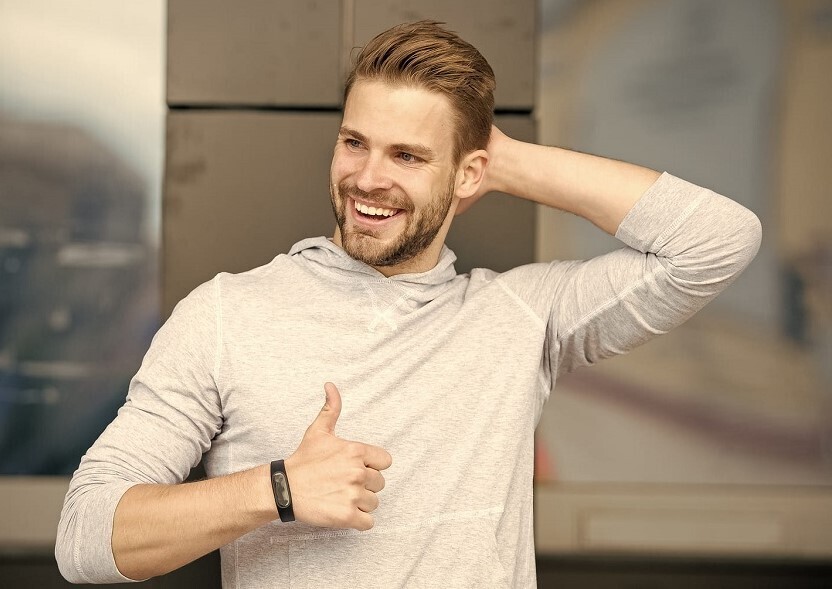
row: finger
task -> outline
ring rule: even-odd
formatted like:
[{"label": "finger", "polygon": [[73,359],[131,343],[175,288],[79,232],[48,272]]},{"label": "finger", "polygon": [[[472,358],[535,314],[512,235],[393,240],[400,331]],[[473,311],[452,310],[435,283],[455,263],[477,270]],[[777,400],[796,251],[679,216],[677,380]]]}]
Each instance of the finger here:
[{"label": "finger", "polygon": [[385,480],[382,474],[378,471],[371,468],[367,468],[366,480],[364,485],[367,490],[377,493],[384,489],[385,484]]},{"label": "finger", "polygon": [[356,507],[361,511],[365,513],[371,513],[377,509],[379,504],[379,500],[376,494],[370,491],[364,490],[359,497],[356,503]]},{"label": "finger", "polygon": [[366,444],[365,446],[364,459],[364,465],[377,470],[383,470],[389,468],[392,463],[392,457],[387,451],[379,447]]},{"label": "finger", "polygon": [[353,519],[352,523],[350,527],[360,531],[365,531],[371,529],[374,525],[374,521],[373,517],[369,514],[360,510],[356,510],[356,514]]},{"label": "finger", "polygon": [[341,399],[340,394],[337,388],[333,383],[327,382],[324,386],[326,394],[326,401],[324,406],[310,427],[315,427],[333,433],[341,410]]}]

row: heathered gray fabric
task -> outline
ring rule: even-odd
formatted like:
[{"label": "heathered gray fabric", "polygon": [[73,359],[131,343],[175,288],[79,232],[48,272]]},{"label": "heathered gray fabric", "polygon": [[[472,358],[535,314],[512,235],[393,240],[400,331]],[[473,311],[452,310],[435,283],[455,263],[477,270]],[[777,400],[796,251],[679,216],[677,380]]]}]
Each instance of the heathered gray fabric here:
[{"label": "heathered gray fabric", "polygon": [[754,214],[729,200],[664,173],[627,215],[616,234],[628,247],[588,261],[529,264],[501,274],[481,269],[457,276],[452,252],[444,248],[438,265],[427,273],[386,277],[350,257],[324,237],[304,240],[266,265],[239,275],[221,274],[186,297],[155,337],[118,416],[82,460],[67,493],[55,551],[62,574],[74,582],[127,581],[116,569],[110,547],[113,513],[122,493],[134,483],[180,483],[205,452],[205,467],[212,478],[291,455],[324,402],[323,382],[337,383],[344,402],[336,434],[386,448],[393,455],[373,530],[365,532],[316,528],[299,523],[267,525],[222,548],[222,580],[225,588],[446,587],[535,588],[532,499],[533,431],[558,374],[619,354],[683,322],[729,284],[753,258],[759,246],[760,226]]}]

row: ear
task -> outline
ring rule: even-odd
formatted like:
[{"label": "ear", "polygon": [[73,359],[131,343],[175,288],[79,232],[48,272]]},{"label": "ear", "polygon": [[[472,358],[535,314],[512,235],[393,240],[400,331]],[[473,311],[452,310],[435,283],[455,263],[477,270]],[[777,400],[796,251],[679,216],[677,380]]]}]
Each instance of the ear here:
[{"label": "ear", "polygon": [[455,192],[455,196],[462,199],[468,198],[476,194],[484,178],[489,156],[486,150],[479,149],[464,155],[457,169]]}]

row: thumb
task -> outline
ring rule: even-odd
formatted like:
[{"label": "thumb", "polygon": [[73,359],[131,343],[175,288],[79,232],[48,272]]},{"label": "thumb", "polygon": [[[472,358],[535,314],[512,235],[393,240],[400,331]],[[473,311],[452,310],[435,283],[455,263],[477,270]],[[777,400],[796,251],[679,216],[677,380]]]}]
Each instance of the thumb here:
[{"label": "thumb", "polygon": [[341,409],[341,399],[340,394],[336,386],[332,382],[327,382],[324,386],[326,394],[326,402],[312,425],[333,434]]}]

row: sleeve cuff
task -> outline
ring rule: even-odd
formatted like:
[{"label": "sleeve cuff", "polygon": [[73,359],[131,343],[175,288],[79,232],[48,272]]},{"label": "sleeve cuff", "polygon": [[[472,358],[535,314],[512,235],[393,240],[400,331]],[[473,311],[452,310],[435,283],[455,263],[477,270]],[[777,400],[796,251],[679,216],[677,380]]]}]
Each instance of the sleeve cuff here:
[{"label": "sleeve cuff", "polygon": [[659,253],[669,237],[699,206],[704,195],[710,191],[667,173],[663,172],[653,185],[648,188],[623,219],[616,232],[615,237],[629,246],[643,253],[650,252]]},{"label": "sleeve cuff", "polygon": [[[79,520],[84,524],[79,527],[74,543],[74,551],[73,558],[76,569],[81,576],[90,583],[118,583],[139,581],[125,576],[117,569],[112,548],[112,539],[114,515],[119,502],[127,490],[138,483],[134,482],[123,482],[116,484],[111,484],[95,492],[102,494],[97,500],[87,502],[86,511]],[[92,508],[95,513],[89,513]]]}]

